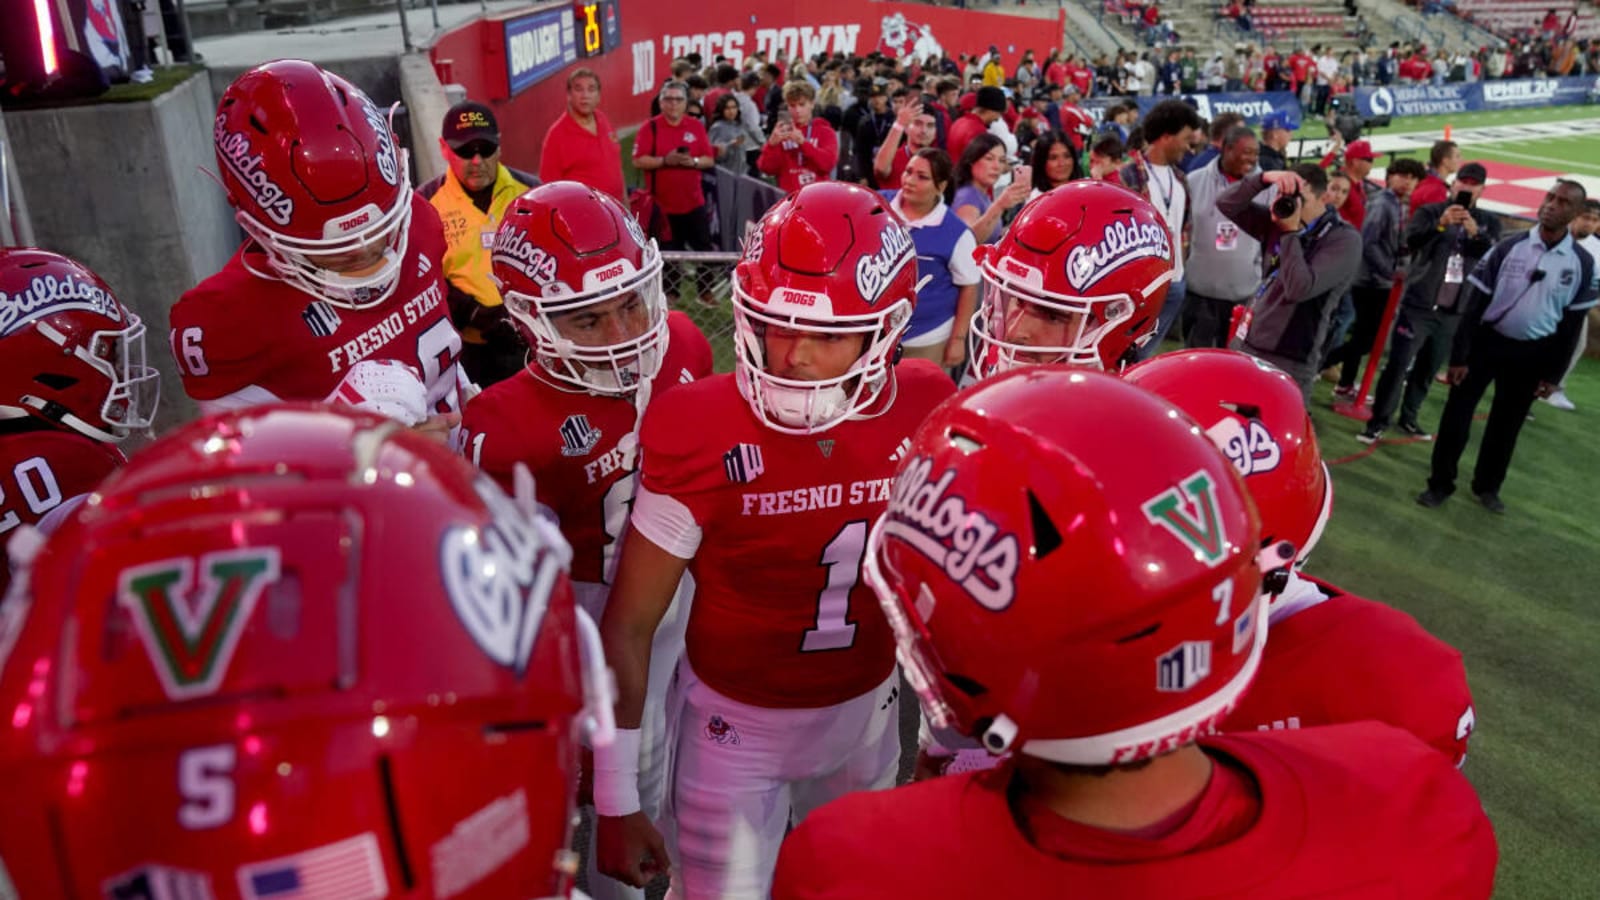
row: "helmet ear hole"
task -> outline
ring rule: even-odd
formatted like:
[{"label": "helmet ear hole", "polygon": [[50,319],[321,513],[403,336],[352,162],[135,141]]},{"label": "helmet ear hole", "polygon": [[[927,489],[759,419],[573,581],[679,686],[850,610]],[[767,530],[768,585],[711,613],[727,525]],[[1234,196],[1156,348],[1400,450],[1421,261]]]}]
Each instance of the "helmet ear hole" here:
[{"label": "helmet ear hole", "polygon": [[994,719],[983,733],[981,739],[984,748],[994,755],[1002,755],[1010,750],[1018,735],[1018,727],[1014,721],[1002,714]]}]

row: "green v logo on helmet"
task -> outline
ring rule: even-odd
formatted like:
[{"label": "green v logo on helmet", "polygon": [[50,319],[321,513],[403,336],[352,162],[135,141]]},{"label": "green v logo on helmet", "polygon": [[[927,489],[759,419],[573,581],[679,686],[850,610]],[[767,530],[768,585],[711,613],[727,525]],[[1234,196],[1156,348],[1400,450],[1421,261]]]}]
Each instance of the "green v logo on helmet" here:
[{"label": "green v logo on helmet", "polygon": [[1179,487],[1169,489],[1145,502],[1142,507],[1150,521],[1164,527],[1186,545],[1195,551],[1197,558],[1211,565],[1219,564],[1227,554],[1228,542],[1218,510],[1216,488],[1210,476],[1202,470],[1184,479]]},{"label": "green v logo on helmet", "polygon": [[206,554],[198,559],[183,557],[157,561],[125,570],[119,578],[118,603],[128,610],[167,696],[175,701],[214,694],[225,675],[240,638],[264,589],[280,577],[280,551],[274,547],[236,549]]}]

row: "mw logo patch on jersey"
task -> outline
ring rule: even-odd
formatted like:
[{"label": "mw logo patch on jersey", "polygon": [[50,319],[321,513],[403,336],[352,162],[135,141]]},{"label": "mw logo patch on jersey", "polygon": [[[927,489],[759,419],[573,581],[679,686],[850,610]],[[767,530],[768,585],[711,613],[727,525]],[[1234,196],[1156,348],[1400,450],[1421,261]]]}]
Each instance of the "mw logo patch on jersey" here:
[{"label": "mw logo patch on jersey", "polygon": [[[184,870],[156,864],[147,864],[104,881],[101,889],[104,897],[116,900],[216,900],[210,876],[204,873]],[[0,889],[0,899],[10,896]]]},{"label": "mw logo patch on jersey", "polygon": [[565,457],[578,457],[587,455],[593,451],[602,437],[602,431],[591,426],[585,414],[575,414],[567,417],[559,429],[563,445],[561,452]]},{"label": "mw logo patch on jersey", "polygon": [[1171,488],[1145,502],[1142,507],[1150,522],[1161,526],[1193,551],[1197,560],[1212,566],[1222,562],[1230,546],[1218,507],[1216,488],[1209,474],[1201,470],[1185,478],[1178,487]]},{"label": "mw logo patch on jersey", "polygon": [[118,601],[129,613],[168,698],[182,701],[215,693],[224,678],[242,634],[263,591],[280,578],[280,554],[277,547],[228,549],[194,557],[170,558],[130,568],[119,576]]},{"label": "mw logo patch on jersey", "polygon": [[307,306],[300,316],[314,335],[318,337],[329,337],[337,331],[341,323],[341,319],[330,304],[322,300],[316,300]]},{"label": "mw logo patch on jersey", "polygon": [[726,476],[730,482],[743,484],[753,482],[764,470],[764,462],[760,445],[741,443],[723,454],[723,462]]}]

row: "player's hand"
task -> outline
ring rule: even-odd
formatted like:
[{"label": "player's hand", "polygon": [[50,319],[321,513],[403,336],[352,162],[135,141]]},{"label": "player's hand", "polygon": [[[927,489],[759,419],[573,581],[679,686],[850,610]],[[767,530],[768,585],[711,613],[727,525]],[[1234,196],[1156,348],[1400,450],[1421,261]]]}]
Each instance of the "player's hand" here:
[{"label": "player's hand", "polygon": [[1541,381],[1536,389],[1535,396],[1540,399],[1544,399],[1550,397],[1560,389],[1560,385],[1558,384],[1545,381]]},{"label": "player's hand", "polygon": [[595,816],[597,867],[602,874],[635,887],[643,887],[658,876],[670,872],[670,863],[663,839],[647,815],[642,810],[622,817]]},{"label": "player's hand", "polygon": [[448,445],[451,432],[461,421],[461,414],[452,412],[443,414],[432,415],[411,428],[414,432],[434,440],[443,445]]},{"label": "player's hand", "polygon": [[1447,376],[1451,385],[1458,385],[1464,382],[1468,372],[1468,367],[1464,365],[1460,366],[1449,366]]}]

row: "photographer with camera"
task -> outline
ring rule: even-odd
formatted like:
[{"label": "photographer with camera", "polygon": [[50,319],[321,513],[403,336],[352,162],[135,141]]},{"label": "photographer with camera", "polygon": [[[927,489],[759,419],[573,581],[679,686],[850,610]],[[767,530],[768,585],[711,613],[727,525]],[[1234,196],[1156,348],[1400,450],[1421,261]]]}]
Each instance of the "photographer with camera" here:
[{"label": "photographer with camera", "polygon": [[[1325,198],[1328,176],[1314,164],[1298,164],[1290,170],[1252,174],[1217,196],[1217,210],[1262,244],[1262,284],[1246,307],[1230,346],[1281,368],[1296,380],[1308,400],[1334,309],[1355,277],[1361,256],[1361,234],[1340,218]],[[1278,189],[1269,209],[1256,205],[1255,198],[1272,188]]]},{"label": "photographer with camera", "polygon": [[1418,414],[1435,375],[1447,360],[1463,309],[1460,299],[1469,273],[1500,237],[1499,217],[1474,206],[1488,176],[1484,167],[1476,162],[1461,166],[1454,182],[1454,196],[1447,202],[1427,203],[1410,216],[1403,238],[1411,259],[1389,349],[1389,355],[1374,392],[1372,416],[1357,441],[1369,444],[1378,441],[1399,408],[1399,429],[1409,436],[1426,437],[1429,433],[1418,423]]}]

